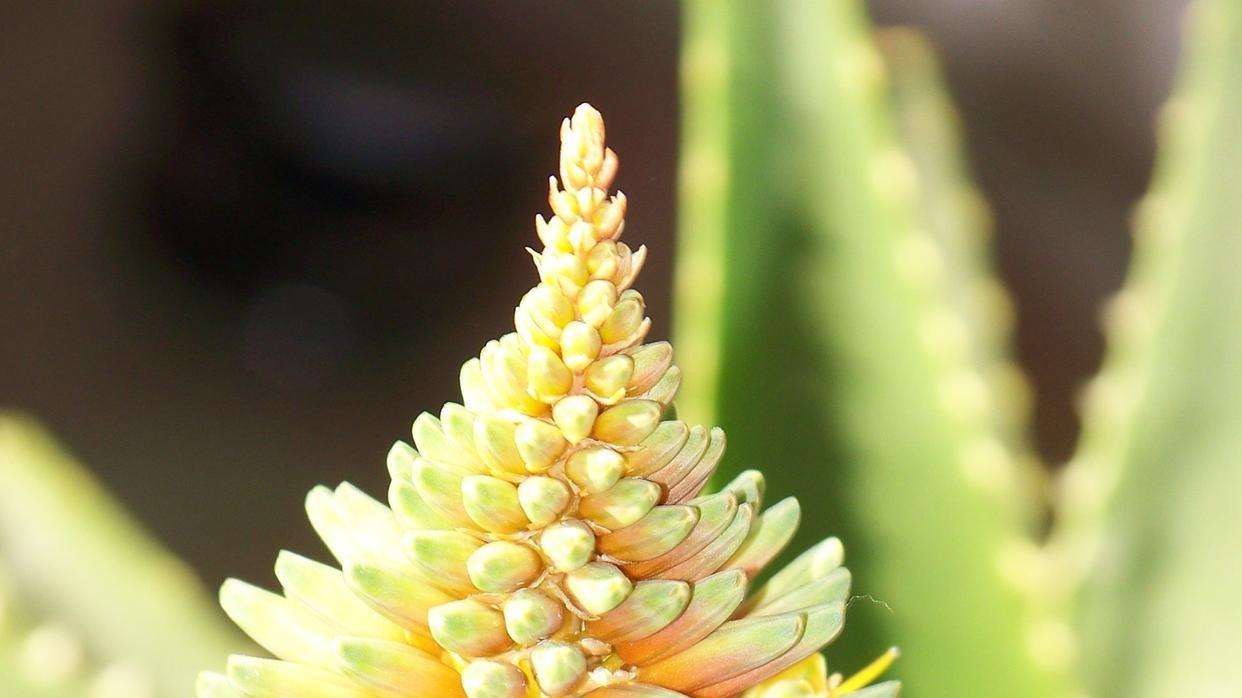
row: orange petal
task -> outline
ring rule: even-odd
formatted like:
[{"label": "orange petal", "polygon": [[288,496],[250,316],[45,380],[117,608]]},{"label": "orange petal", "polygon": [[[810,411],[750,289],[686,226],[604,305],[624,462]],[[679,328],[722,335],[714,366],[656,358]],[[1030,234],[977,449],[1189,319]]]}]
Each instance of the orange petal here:
[{"label": "orange petal", "polygon": [[[682,652],[640,669],[640,676],[644,680],[685,692],[694,692],[697,698],[702,694],[697,689],[765,669],[798,643],[806,627],[806,616],[796,613],[778,616],[730,621],[696,644]],[[777,673],[783,666],[770,673]]]}]

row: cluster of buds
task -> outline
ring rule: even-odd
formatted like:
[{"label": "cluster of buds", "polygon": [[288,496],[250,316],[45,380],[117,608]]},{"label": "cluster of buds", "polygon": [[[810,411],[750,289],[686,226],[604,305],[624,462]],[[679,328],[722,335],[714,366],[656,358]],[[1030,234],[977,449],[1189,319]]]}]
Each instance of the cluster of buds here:
[{"label": "cluster of buds", "polygon": [[349,485],[313,490],[306,505],[313,525],[342,566],[340,570],[285,552],[275,566],[283,596],[230,580],[222,590],[222,603],[232,619],[279,659],[232,657],[226,674],[203,674],[199,698],[324,698],[405,697],[530,698],[572,696],[608,698],[735,697],[813,656],[841,630],[850,579],[839,542],[831,538],[808,551],[747,599],[748,585],[791,539],[799,521],[799,506],[792,497],[762,511],[763,477],[749,470],[715,494],[702,493],[726,448],[723,431],[663,420],[681,380],[668,342],[643,343],[650,325],[642,295],[631,288],[647,253],[622,244],[626,199],[608,194],[617,169],[617,156],[605,146],[603,121],[595,109],[583,104],[561,127],[560,180],[552,179],[549,201],[554,216],[535,220],[543,251],[532,251],[541,281],[515,309],[515,331],[489,343],[461,371],[462,404],[447,404],[437,416],[422,414],[413,424],[413,445],[399,443],[389,452],[390,489],[386,506]]}]

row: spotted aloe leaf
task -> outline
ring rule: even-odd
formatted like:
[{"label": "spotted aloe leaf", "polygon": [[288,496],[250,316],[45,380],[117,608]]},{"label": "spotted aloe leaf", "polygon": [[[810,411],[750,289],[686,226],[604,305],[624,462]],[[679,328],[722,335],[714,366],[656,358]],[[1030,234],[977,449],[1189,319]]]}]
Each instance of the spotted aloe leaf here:
[{"label": "spotted aloe leaf", "polygon": [[[686,3],[683,66],[684,115],[675,338],[685,361],[708,371],[687,374],[679,415],[720,422],[733,446],[723,476],[742,463],[764,463],[773,493],[796,493],[804,502],[804,530],[834,530],[863,550],[851,558],[866,597],[851,605],[850,643],[834,645],[828,658],[857,664],[898,637],[906,651],[902,680],[926,695],[946,685],[967,685],[978,695],[1045,696],[1059,691],[1059,679],[1030,650],[1031,613],[1023,591],[1001,573],[1010,551],[1029,549],[1040,494],[1020,462],[1017,410],[1004,406],[996,376],[1011,364],[978,289],[995,289],[984,244],[953,225],[979,226],[964,207],[933,210],[943,187],[964,201],[971,190],[962,170],[941,151],[909,148],[922,135],[893,113],[894,91],[902,108],[927,109],[923,96],[907,90],[940,90],[929,71],[891,78],[858,2],[852,0],[728,3],[700,0]],[[804,533],[794,539],[794,551],[812,543]]]},{"label": "spotted aloe leaf", "polygon": [[1106,312],[1109,347],[1105,367],[1086,392],[1083,439],[1062,481],[1060,523],[1051,545],[1051,566],[1061,584],[1055,589],[1075,621],[1088,689],[1100,696],[1233,695],[1242,693],[1242,670],[1236,662],[1241,615],[1237,597],[1242,585],[1242,510],[1237,503],[1242,487],[1242,407],[1242,273],[1242,130],[1242,4],[1231,0],[1201,0],[1193,4],[1186,32],[1187,53],[1174,93],[1160,117],[1160,152],[1153,181],[1136,214],[1134,257],[1124,287]]}]

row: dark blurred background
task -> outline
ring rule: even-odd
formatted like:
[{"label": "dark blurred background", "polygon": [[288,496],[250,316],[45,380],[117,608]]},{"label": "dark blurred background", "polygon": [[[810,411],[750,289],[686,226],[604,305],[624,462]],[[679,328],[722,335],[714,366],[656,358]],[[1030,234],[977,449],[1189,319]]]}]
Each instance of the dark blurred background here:
[{"label": "dark blurred background", "polygon": [[[323,556],[301,514],[301,498],[312,485],[348,479],[379,496],[385,490],[384,454],[419,412],[457,397],[457,368],[487,340],[509,329],[513,305],[535,276],[525,253],[556,157],[557,123],[581,100],[603,110],[622,163],[619,185],[631,199],[627,236],[652,248],[643,286],[658,337],[667,337],[678,129],[677,69],[678,7],[671,2],[164,2],[50,2],[0,4],[0,405],[23,408],[46,420],[137,514],[213,583],[228,574],[265,582],[277,547]],[[979,179],[995,210],[1000,270],[1016,296],[1018,351],[1033,381],[1038,446],[1051,463],[1066,458],[1076,437],[1075,392],[1101,359],[1096,309],[1121,280],[1128,250],[1127,215],[1150,175],[1154,119],[1176,66],[1183,0],[878,0],[871,5],[879,23],[919,25],[940,44]]]}]

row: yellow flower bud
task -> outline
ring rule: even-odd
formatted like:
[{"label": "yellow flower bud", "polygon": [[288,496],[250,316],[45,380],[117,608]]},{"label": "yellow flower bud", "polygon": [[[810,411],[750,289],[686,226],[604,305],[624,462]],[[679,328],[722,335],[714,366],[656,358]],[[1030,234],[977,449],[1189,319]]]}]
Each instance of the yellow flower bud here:
[{"label": "yellow flower bud", "polygon": [[528,472],[539,473],[545,471],[553,465],[569,445],[561,432],[556,426],[540,420],[528,420],[519,424],[515,432],[515,444]]},{"label": "yellow flower bud", "polygon": [[645,307],[642,297],[636,291],[627,291],[611,310],[610,314],[599,325],[601,337],[605,345],[620,343],[632,339],[638,332],[644,318]]},{"label": "yellow flower bud", "polygon": [[496,593],[509,592],[525,587],[537,579],[543,568],[542,561],[537,552],[528,546],[510,541],[497,541],[482,546],[469,557],[467,564],[469,576],[476,587],[483,591]]},{"label": "yellow flower bud", "polygon": [[648,437],[659,426],[662,409],[659,403],[649,400],[636,399],[625,401],[604,411],[594,423],[593,436],[598,439],[609,443],[628,446],[638,444]]},{"label": "yellow flower bud", "polygon": [[620,529],[635,523],[648,513],[659,501],[662,495],[662,491],[659,485],[651,481],[634,478],[627,478],[621,480],[606,492],[588,496],[582,499],[579,505],[579,513],[598,524],[612,530]]},{"label": "yellow flower bud", "polygon": [[410,532],[406,538],[406,551],[409,557],[429,578],[437,586],[454,593],[469,592],[473,586],[467,572],[467,562],[470,556],[484,544],[476,538],[467,534],[451,531],[440,531],[426,530]]},{"label": "yellow flower bud", "polygon": [[462,498],[465,509],[470,518],[485,530],[497,533],[511,533],[525,529],[529,523],[519,502],[517,487],[510,483],[494,477],[477,475],[464,478],[462,482]]},{"label": "yellow flower bud", "polygon": [[588,271],[592,279],[603,280],[611,280],[617,272],[619,256],[617,243],[610,240],[602,242],[594,247],[588,255],[586,262]]},{"label": "yellow flower bud", "polygon": [[558,572],[567,572],[577,569],[588,563],[594,554],[596,538],[592,529],[583,522],[575,520],[565,520],[547,527],[540,536],[540,548]]},{"label": "yellow flower bud", "polygon": [[561,628],[565,619],[565,608],[559,601],[538,590],[530,589],[522,589],[511,595],[503,604],[503,613],[507,632],[516,642],[524,646],[533,645],[551,636]]},{"label": "yellow flower bud", "polygon": [[545,526],[559,518],[568,507],[572,494],[566,484],[554,478],[539,476],[524,479],[518,486],[518,496],[521,507],[534,526]]},{"label": "yellow flower bud", "polygon": [[601,562],[593,562],[567,574],[565,578],[565,587],[570,596],[583,610],[596,616],[604,614],[620,605],[629,595],[633,589],[633,584],[629,578],[614,565]]},{"label": "yellow flower bud", "polygon": [[474,436],[477,452],[487,466],[496,474],[525,474],[525,467],[515,442],[516,425],[510,421],[488,414],[475,419]]},{"label": "yellow flower bud", "polygon": [[530,349],[527,372],[529,393],[544,402],[553,403],[568,392],[573,383],[573,374],[556,353],[544,346],[535,346]]},{"label": "yellow flower bud", "polygon": [[576,444],[591,434],[599,411],[597,403],[590,396],[580,395],[571,395],[560,400],[552,408],[553,419],[567,440],[572,444]]},{"label": "yellow flower bud", "polygon": [[598,357],[602,344],[598,331],[590,325],[580,321],[573,321],[566,325],[561,336],[561,351],[564,363],[571,370],[575,372],[582,372]]},{"label": "yellow flower bud", "polygon": [[635,362],[631,357],[623,355],[613,355],[594,362],[586,371],[584,376],[586,388],[605,404],[614,404],[620,401],[625,395],[635,368]]},{"label": "yellow flower bud", "polygon": [[441,604],[430,609],[428,613],[428,626],[433,637],[438,644],[448,650],[467,657],[489,656],[502,652],[513,644],[505,630],[503,615],[498,611],[471,598]]},{"label": "yellow flower bud", "polygon": [[673,354],[671,345],[667,342],[656,342],[634,350],[630,355],[634,362],[634,370],[628,385],[628,391],[630,395],[639,395],[649,390],[657,384],[672,364]]},{"label": "yellow flower bud", "polygon": [[586,493],[593,494],[602,492],[612,487],[623,476],[625,469],[625,458],[619,453],[607,447],[592,447],[575,452],[567,461],[565,471],[570,480]]},{"label": "yellow flower bud", "polygon": [[524,698],[527,694],[527,681],[524,673],[513,664],[487,660],[477,660],[472,662],[462,671],[461,682],[467,698]]},{"label": "yellow flower bud", "polygon": [[548,285],[541,285],[534,288],[526,294],[521,302],[521,307],[525,308],[536,325],[544,332],[552,338],[559,338],[562,328],[569,322],[574,319],[573,308],[569,301],[561,291]]},{"label": "yellow flower bud", "polygon": [[603,280],[593,280],[584,287],[577,300],[577,308],[578,316],[585,322],[595,327],[601,327],[610,316],[618,300],[618,291],[616,287],[611,281]]},{"label": "yellow flower bud", "polygon": [[531,651],[531,664],[535,679],[544,694],[554,697],[564,696],[572,692],[586,675],[586,659],[577,647],[569,643],[553,641],[545,641]]}]

